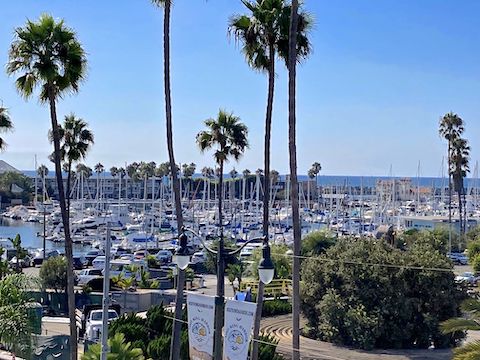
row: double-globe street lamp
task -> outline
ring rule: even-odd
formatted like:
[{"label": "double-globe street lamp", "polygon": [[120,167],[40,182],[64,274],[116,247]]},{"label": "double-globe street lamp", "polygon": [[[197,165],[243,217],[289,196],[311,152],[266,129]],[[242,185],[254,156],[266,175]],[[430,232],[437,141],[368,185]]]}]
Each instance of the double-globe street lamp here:
[{"label": "double-globe street lamp", "polygon": [[190,253],[188,249],[188,237],[186,232],[190,232],[199,238],[205,250],[217,258],[217,291],[215,299],[215,320],[214,343],[214,360],[222,360],[222,329],[224,325],[224,316],[223,311],[224,305],[225,257],[238,254],[245,246],[254,241],[263,240],[262,253],[262,257],[259,263],[258,269],[260,281],[265,284],[269,284],[273,280],[274,274],[274,265],[271,259],[270,247],[266,236],[251,239],[247,241],[240,247],[234,250],[227,250],[224,248],[223,235],[221,232],[218,250],[214,250],[208,247],[204,242],[201,236],[194,231],[183,227],[180,234],[178,244],[179,246],[176,252],[176,261],[180,270],[185,270],[188,266],[190,262]]}]

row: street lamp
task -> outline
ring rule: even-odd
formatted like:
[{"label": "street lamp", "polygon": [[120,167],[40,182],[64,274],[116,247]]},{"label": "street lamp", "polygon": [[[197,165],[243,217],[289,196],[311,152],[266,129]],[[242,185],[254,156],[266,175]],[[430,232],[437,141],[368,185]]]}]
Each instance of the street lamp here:
[{"label": "street lamp", "polygon": [[[271,259],[270,248],[268,243],[268,239],[266,236],[250,239],[237,249],[229,251],[223,247],[223,242],[220,241],[218,250],[213,250],[206,245],[200,235],[188,228],[182,227],[179,239],[179,247],[176,253],[178,267],[183,270],[187,268],[190,260],[187,245],[188,238],[186,234],[187,231],[198,237],[205,250],[211,254],[217,257],[217,295],[215,301],[215,320],[214,345],[214,359],[218,360],[222,359],[222,333],[221,328],[223,328],[224,286],[225,270],[225,266],[224,262],[226,257],[238,254],[242,249],[250,243],[262,239],[263,241],[262,253],[263,255],[258,267],[260,280],[265,284],[269,284],[273,280],[274,272],[274,265]],[[223,233],[219,236],[223,239]]]},{"label": "street lamp", "polygon": [[182,228],[182,232],[179,238],[179,246],[176,252],[176,258],[177,264],[180,270],[184,270],[188,267],[190,260],[190,255],[187,248],[188,238],[186,234]]}]

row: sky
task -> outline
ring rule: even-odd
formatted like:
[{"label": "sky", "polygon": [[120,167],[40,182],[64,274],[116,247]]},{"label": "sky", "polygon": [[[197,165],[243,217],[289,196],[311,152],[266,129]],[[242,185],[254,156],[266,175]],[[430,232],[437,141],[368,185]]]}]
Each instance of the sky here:
[{"label": "sky", "polygon": [[[304,8],[313,15],[315,23],[310,35],[314,53],[297,68],[298,172],[305,175],[313,161],[321,162],[323,175],[416,176],[420,167],[420,176],[440,176],[446,144],[438,135],[439,117],[449,111],[457,112],[466,122],[465,137],[470,141],[472,170],[480,154],[480,28],[478,24],[480,2],[473,0],[379,0],[304,0]],[[23,25],[27,19],[36,20],[42,12],[52,14],[74,28],[88,55],[88,74],[77,95],[68,96],[59,102],[58,111],[60,118],[72,112],[88,122],[95,135],[95,144],[85,160],[91,166],[100,162],[107,168],[135,161],[154,161],[159,163],[167,160],[163,90],[163,11],[151,5],[149,0],[18,0],[3,3],[0,26],[0,64],[6,64],[14,28]],[[220,108],[232,111],[249,127],[250,148],[239,163],[231,162],[225,168],[254,170],[263,166],[263,132],[266,104],[267,76],[249,69],[237,43],[226,34],[229,16],[247,12],[239,0],[176,0],[172,9],[171,28],[171,68],[175,152],[177,163],[195,162],[198,169],[214,165],[211,154],[201,154],[195,143],[195,135],[204,128],[203,120],[216,116]],[[0,101],[8,108],[15,127],[14,132],[1,135],[9,145],[0,158],[21,170],[33,169],[35,153],[39,162],[54,167],[47,159],[52,147],[47,138],[50,122],[48,109],[35,98],[25,101],[16,92],[13,79],[0,70]],[[272,167],[284,174],[288,172],[288,79],[284,64],[278,60],[272,134]]]}]

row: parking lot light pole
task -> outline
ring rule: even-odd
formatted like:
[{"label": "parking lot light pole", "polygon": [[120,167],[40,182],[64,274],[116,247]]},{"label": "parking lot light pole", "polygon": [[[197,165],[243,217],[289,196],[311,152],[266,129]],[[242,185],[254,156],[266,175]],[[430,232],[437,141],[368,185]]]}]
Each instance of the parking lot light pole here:
[{"label": "parking lot light pole", "polygon": [[239,253],[245,246],[254,241],[263,240],[262,255],[263,255],[258,267],[260,280],[267,285],[273,280],[274,272],[274,265],[271,259],[270,247],[266,236],[250,239],[237,249],[228,251],[224,249],[223,231],[221,231],[218,251],[211,249],[196,232],[188,228],[182,227],[179,239],[179,247],[176,253],[177,264],[180,270],[186,270],[190,261],[190,255],[187,247],[188,237],[185,232],[189,232],[198,237],[205,250],[217,258],[217,294],[215,298],[215,321],[214,344],[214,360],[221,360],[223,355],[222,330],[224,323],[223,311],[224,305],[225,258]]}]

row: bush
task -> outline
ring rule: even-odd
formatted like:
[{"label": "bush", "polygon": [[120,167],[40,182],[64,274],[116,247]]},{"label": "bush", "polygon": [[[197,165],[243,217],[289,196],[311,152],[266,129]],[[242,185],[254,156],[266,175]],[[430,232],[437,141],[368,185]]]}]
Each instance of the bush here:
[{"label": "bush", "polygon": [[[318,259],[311,258],[303,262],[302,281],[302,310],[308,321],[308,334],[313,337],[337,343],[366,349],[375,348],[428,348],[432,343],[437,347],[454,346],[463,334],[443,336],[438,327],[439,322],[460,315],[459,305],[466,295],[456,287],[453,271],[422,271],[417,267],[453,269],[447,257],[434,247],[436,242],[422,241],[411,244],[406,251],[395,249],[381,240],[363,239],[339,239],[337,243]],[[384,266],[373,266],[369,264],[399,265],[398,267]],[[425,240],[432,240],[435,234],[426,235]]]},{"label": "bush", "polygon": [[162,360],[169,360],[171,340],[171,336],[167,335],[162,335],[149,343],[147,351],[149,356],[153,359]]},{"label": "bush", "polygon": [[301,252],[302,256],[308,256],[319,255],[325,252],[325,251],[336,243],[336,238],[326,231],[315,231],[307,235],[302,239],[301,248]]},{"label": "bush", "polygon": [[67,263],[66,258],[62,256],[54,257],[48,259],[43,262],[40,271],[39,276],[43,287],[47,289],[53,289],[57,292],[58,291],[65,291],[67,284]]},{"label": "bush", "polygon": [[474,260],[480,252],[480,241],[476,240],[478,241],[473,241],[468,244],[468,254],[469,262],[472,263],[473,263]]},{"label": "bush", "polygon": [[282,360],[283,357],[276,353],[276,348],[279,341],[275,337],[270,335],[263,334],[259,336],[260,341],[258,352],[258,360]]},{"label": "bush", "polygon": [[471,262],[472,267],[474,272],[476,273],[480,273],[480,253],[476,255]]},{"label": "bush", "polygon": [[[285,245],[271,245],[271,257],[274,264],[275,270],[275,279],[290,279],[292,272],[292,258],[286,255],[286,252],[290,249]],[[251,275],[257,279],[259,278],[258,271],[258,266],[260,261],[262,257],[262,248],[258,248],[253,251],[251,258],[252,263],[251,268]]]},{"label": "bush", "polygon": [[276,300],[272,300],[264,301],[262,309],[262,316],[265,317],[281,315],[290,314],[292,311],[292,306],[290,302],[285,300],[275,299]]}]

